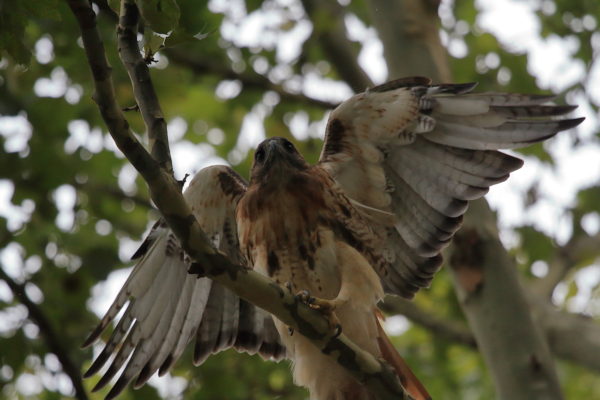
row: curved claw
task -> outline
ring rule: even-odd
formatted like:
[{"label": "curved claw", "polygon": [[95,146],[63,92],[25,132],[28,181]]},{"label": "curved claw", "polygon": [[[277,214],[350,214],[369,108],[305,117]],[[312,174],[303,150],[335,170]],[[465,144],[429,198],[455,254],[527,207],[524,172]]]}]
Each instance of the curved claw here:
[{"label": "curved claw", "polygon": [[[322,313],[325,318],[327,318],[333,337],[336,338],[342,333],[342,327],[334,311],[341,301],[338,299],[331,300],[313,297],[308,290],[300,290],[295,296],[297,300],[302,302],[311,308]],[[289,330],[291,336],[294,330]]]},{"label": "curved claw", "polygon": [[290,281],[286,281],[284,284],[284,286],[289,293],[291,294],[292,292],[292,283]]},{"label": "curved claw", "polygon": [[315,298],[311,296],[309,291],[307,290],[302,290],[298,292],[297,292],[295,296],[298,300],[304,303],[309,306],[314,303],[315,299]]},{"label": "curved claw", "polygon": [[340,323],[336,323],[334,327],[334,328],[333,338],[336,338],[340,336],[342,332],[342,327]]}]

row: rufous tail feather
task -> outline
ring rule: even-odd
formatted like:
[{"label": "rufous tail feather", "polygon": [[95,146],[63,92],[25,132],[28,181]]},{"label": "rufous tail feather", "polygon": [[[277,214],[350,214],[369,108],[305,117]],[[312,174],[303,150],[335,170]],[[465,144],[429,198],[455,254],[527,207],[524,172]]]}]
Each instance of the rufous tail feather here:
[{"label": "rufous tail feather", "polygon": [[395,370],[399,378],[402,385],[414,400],[431,400],[431,397],[423,385],[415,375],[407,364],[397,351],[384,331],[378,318],[377,317],[378,337],[378,343],[382,356]]}]

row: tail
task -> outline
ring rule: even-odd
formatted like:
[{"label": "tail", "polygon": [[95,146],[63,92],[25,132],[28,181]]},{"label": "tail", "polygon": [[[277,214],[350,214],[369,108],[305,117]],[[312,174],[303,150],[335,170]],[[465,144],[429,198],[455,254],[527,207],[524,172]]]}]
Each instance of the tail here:
[{"label": "tail", "polygon": [[408,365],[397,351],[384,331],[378,318],[377,319],[378,337],[377,339],[382,356],[396,371],[402,385],[414,400],[431,400],[431,397],[423,385],[414,374]]}]

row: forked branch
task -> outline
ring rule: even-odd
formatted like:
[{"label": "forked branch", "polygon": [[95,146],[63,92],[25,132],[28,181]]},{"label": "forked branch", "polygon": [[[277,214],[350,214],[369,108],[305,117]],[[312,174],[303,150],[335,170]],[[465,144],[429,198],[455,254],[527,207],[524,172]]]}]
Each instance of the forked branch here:
[{"label": "forked branch", "polygon": [[[80,26],[86,55],[93,74],[95,89],[94,98],[111,135],[119,148],[148,183],[153,200],[185,250],[192,259],[201,266],[205,275],[222,284],[246,300],[266,310],[311,340],[317,346],[332,357],[368,387],[380,399],[409,399],[392,369],[352,343],[344,334],[336,337],[332,334],[329,324],[324,316],[296,299],[289,291],[283,289],[267,277],[233,263],[215,250],[199,225],[181,194],[178,182],[150,155],[133,134],[117,102],[111,77],[111,68],[106,59],[104,46],[96,26],[95,14],[86,0],[67,0]],[[148,79],[138,84],[152,85]],[[138,103],[142,109],[145,103],[138,98]],[[136,51],[134,48],[121,51]]]}]

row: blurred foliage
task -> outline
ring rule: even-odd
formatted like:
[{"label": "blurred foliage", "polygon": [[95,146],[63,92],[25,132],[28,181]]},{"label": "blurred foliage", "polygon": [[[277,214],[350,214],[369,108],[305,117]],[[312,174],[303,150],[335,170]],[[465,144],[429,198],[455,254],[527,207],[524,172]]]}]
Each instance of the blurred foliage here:
[{"label": "blurred foliage", "polygon": [[[156,214],[150,211],[146,187],[110,141],[93,100],[90,75],[78,37],[78,27],[65,2],[60,0],[0,1],[0,170],[0,192],[9,194],[10,208],[0,211],[0,243],[3,248],[2,267],[13,281],[26,284],[27,294],[46,315],[77,366],[88,366],[93,352],[78,347],[98,318],[88,307],[92,289],[115,269],[127,266],[132,241],[138,241]],[[285,99],[263,84],[249,84],[243,74],[262,75],[293,93],[306,94],[306,83],[312,79],[347,94],[347,86],[340,82],[335,67],[324,61],[322,46],[313,34],[301,37],[307,18],[299,1],[247,1],[139,0],[146,23],[146,47],[159,54],[151,72],[167,121],[184,121],[181,137],[172,138],[174,146],[189,143],[201,164],[220,158],[233,164],[241,174],[247,177],[251,147],[262,135],[291,137],[310,161],[318,159],[325,110],[309,101]],[[70,397],[71,385],[49,352],[42,332],[28,319],[26,310],[0,279],[0,397],[53,399]],[[466,54],[450,59],[456,81],[480,81],[480,89],[538,93],[543,91],[528,70],[528,54],[511,52],[494,35],[478,26],[479,11],[472,2],[450,3],[442,30],[450,40],[464,43]],[[255,357],[226,352],[208,360],[202,367],[193,368],[188,354],[178,364],[171,375],[185,379],[184,397],[192,399],[304,399],[306,392],[292,385],[287,363],[266,363]],[[413,325],[394,341],[437,400],[449,392],[462,399],[492,399],[493,387],[478,353],[443,340],[431,332]],[[589,71],[599,48],[597,27],[600,5],[597,1],[531,0],[540,25],[541,37],[574,38],[579,44],[573,55]],[[118,99],[123,108],[134,104],[131,87],[117,54],[114,8],[118,1],[94,1],[113,74]],[[520,239],[515,251],[529,281],[537,279],[528,270],[535,261],[550,261],[559,248],[555,240],[534,226],[522,226],[513,233]],[[448,277],[442,270],[431,289],[417,296],[417,303],[439,317],[463,321]],[[595,398],[600,396],[600,379],[581,367],[560,363],[560,374],[568,398]],[[600,186],[592,186],[580,192],[578,199],[565,213],[573,217],[573,235],[588,235],[581,225],[583,217],[600,215]],[[587,73],[558,96],[578,95],[597,113],[599,105],[589,96]],[[354,0],[345,9],[368,28],[371,24],[366,0]],[[156,386],[126,392],[122,399],[160,399]],[[550,164],[553,156],[541,144],[521,152]],[[199,61],[201,68],[159,50],[163,45]],[[127,113],[132,128],[143,136],[143,122],[135,112]],[[333,90],[325,98],[334,102],[344,99]],[[570,279],[570,294],[577,290],[577,283]],[[588,266],[598,258],[597,253],[583,266]],[[90,390],[96,377],[84,383]],[[590,143],[581,139],[573,147]],[[319,29],[327,29],[327,23],[320,22]],[[163,34],[157,42],[154,32]],[[536,206],[535,198],[526,207]]]}]

